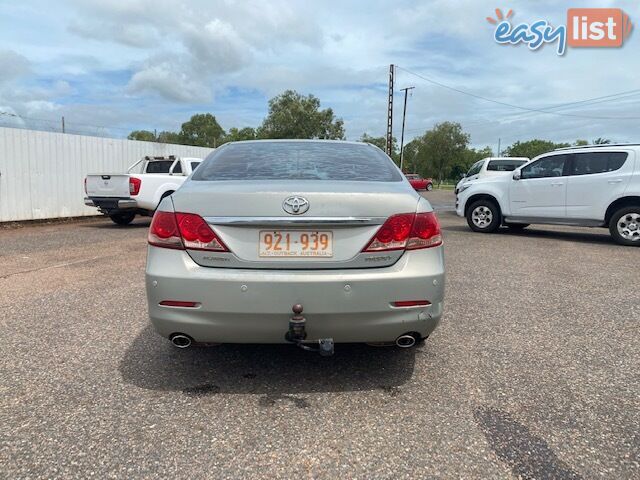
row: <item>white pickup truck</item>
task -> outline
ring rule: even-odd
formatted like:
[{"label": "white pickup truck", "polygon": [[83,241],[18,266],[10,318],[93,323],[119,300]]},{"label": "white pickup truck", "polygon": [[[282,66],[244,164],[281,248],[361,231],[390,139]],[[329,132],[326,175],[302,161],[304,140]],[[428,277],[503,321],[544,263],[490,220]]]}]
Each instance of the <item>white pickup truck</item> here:
[{"label": "white pickup truck", "polygon": [[128,168],[127,174],[90,174],[85,179],[85,205],[97,207],[100,212],[110,217],[113,222],[119,225],[126,225],[132,222],[136,215],[152,216],[161,200],[179,188],[186,179],[200,163],[203,159],[171,156],[161,157],[154,157],[146,156]]}]

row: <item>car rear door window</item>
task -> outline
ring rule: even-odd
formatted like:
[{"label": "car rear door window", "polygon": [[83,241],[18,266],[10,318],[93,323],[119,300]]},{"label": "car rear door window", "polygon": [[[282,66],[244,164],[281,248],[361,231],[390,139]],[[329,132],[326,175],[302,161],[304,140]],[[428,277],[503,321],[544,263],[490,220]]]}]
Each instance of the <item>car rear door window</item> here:
[{"label": "car rear door window", "polygon": [[506,160],[492,160],[488,162],[487,171],[513,171],[525,163],[527,163],[522,161]]},{"label": "car rear door window", "polygon": [[590,152],[586,153],[575,153],[571,175],[586,175],[610,172],[620,169],[624,164],[628,155],[626,152]]},{"label": "car rear door window", "polygon": [[311,180],[401,182],[402,177],[398,169],[388,157],[380,150],[367,144],[361,144],[334,142],[290,142],[267,141],[229,144],[214,151],[194,173],[192,180],[199,181],[257,180]]},{"label": "car rear door window", "polygon": [[566,162],[568,161],[569,155],[563,155],[555,155],[542,158],[526,166],[521,169],[521,179],[527,179],[557,177],[563,176]]}]

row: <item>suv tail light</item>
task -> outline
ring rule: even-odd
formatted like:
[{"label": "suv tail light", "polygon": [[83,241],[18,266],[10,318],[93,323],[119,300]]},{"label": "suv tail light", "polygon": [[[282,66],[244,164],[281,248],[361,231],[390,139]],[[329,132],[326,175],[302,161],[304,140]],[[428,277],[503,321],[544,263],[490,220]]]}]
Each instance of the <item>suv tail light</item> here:
[{"label": "suv tail light", "polygon": [[442,239],[439,222],[434,212],[427,212],[423,213],[418,213],[400,214],[389,217],[376,233],[363,252],[373,252],[395,250],[410,250],[434,247],[442,244]]},{"label": "suv tail light", "polygon": [[84,181],[84,188],[85,194],[88,194],[87,187],[87,179],[85,176]]},{"label": "suv tail light", "polygon": [[228,252],[228,249],[206,222],[203,218],[196,214],[167,212],[157,211],[154,215],[150,228],[148,236],[148,240],[149,244],[160,247],[178,249],[204,250],[209,251]]},{"label": "suv tail light", "polygon": [[142,180],[136,177],[130,177],[129,180],[129,189],[130,195],[134,196],[139,194]]}]

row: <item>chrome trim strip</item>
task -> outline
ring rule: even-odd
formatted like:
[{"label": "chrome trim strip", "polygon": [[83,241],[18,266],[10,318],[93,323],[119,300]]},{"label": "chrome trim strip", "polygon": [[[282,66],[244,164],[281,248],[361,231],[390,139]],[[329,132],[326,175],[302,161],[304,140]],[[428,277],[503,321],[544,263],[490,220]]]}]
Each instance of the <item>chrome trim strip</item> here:
[{"label": "chrome trim strip", "polygon": [[211,225],[248,226],[302,226],[311,225],[334,226],[356,226],[381,225],[386,221],[387,217],[205,217],[205,221]]}]

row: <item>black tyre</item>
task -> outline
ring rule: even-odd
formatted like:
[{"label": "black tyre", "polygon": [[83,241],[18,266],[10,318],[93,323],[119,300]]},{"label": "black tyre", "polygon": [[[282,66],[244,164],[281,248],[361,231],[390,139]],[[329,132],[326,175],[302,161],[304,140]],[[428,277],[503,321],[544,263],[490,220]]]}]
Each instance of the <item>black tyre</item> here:
[{"label": "black tyre", "polygon": [[508,223],[504,225],[510,229],[510,230],[519,231],[524,229],[528,227],[531,224],[517,223]]},{"label": "black tyre", "polygon": [[476,232],[488,233],[495,232],[500,226],[502,222],[500,209],[493,200],[483,199],[475,202],[469,207],[466,216],[469,227]]},{"label": "black tyre", "polygon": [[610,234],[617,243],[627,246],[640,246],[640,205],[622,208],[614,213],[610,221],[609,226]]},{"label": "black tyre", "polygon": [[118,225],[122,225],[122,226],[130,224],[134,219],[135,217],[135,213],[121,213],[117,214],[114,214],[110,215],[110,219],[115,223]]},{"label": "black tyre", "polygon": [[434,184],[431,183],[427,184],[426,189],[428,191],[432,191],[433,189],[433,185]]}]

